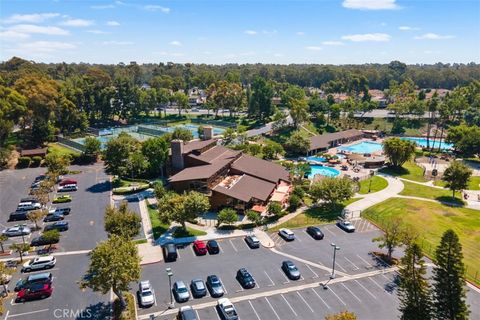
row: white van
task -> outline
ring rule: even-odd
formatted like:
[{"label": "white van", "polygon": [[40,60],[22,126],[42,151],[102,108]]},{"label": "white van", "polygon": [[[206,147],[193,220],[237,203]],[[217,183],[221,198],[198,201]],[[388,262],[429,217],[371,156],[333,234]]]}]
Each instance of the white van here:
[{"label": "white van", "polygon": [[41,205],[40,203],[28,202],[20,202],[17,207],[17,211],[25,211],[36,210],[41,209]]},{"label": "white van", "polygon": [[70,184],[66,185],[58,187],[57,191],[60,192],[66,192],[73,191],[77,191],[78,189],[76,184]]}]

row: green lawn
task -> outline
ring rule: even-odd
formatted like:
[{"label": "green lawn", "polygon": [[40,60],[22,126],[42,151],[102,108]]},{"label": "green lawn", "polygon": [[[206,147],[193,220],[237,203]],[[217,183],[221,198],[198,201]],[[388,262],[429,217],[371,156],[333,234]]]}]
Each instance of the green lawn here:
[{"label": "green lawn", "polygon": [[152,227],[153,235],[154,239],[156,239],[159,237],[169,229],[169,224],[162,224],[160,220],[158,211],[153,205],[147,204],[147,207]]},{"label": "green lawn", "polygon": [[67,155],[78,156],[80,155],[80,152],[72,150],[72,149],[65,147],[57,143],[50,143],[48,146],[48,153],[59,154],[57,155],[63,156]]},{"label": "green lawn", "polygon": [[340,205],[334,208],[330,208],[325,206],[316,207],[312,207],[308,209],[304,212],[285,222],[269,230],[272,231],[277,231],[281,228],[300,228],[312,225],[317,225],[330,223],[334,222],[338,218],[342,211],[348,204],[352,203],[361,199],[362,198],[351,198]]},{"label": "green lawn", "polygon": [[174,238],[188,237],[197,236],[202,236],[207,234],[207,233],[201,230],[194,229],[189,227],[187,227],[187,230],[184,229],[180,227],[176,229],[173,235]]},{"label": "green lawn", "polygon": [[462,204],[461,195],[458,191],[455,198],[452,197],[452,191],[445,189],[441,189],[422,185],[406,181],[402,181],[404,185],[404,189],[400,193],[400,195],[412,196],[430,199],[447,202]]},{"label": "green lawn", "polygon": [[380,191],[384,189],[388,186],[388,184],[387,180],[379,176],[373,176],[373,177],[366,180],[360,181],[360,188],[358,192],[360,194],[368,194],[370,188],[370,193],[372,193]]},{"label": "green lawn", "polygon": [[[472,176],[469,181],[469,183],[467,189],[470,190],[480,190],[480,176]],[[442,180],[436,180],[434,184],[437,186],[441,186],[443,187],[447,184]]]},{"label": "green lawn", "polygon": [[394,176],[410,180],[421,182],[427,182],[423,175],[423,168],[420,167],[413,162],[406,162],[401,168],[389,167],[383,168],[379,170],[380,172]]},{"label": "green lawn", "polygon": [[[391,198],[364,211],[362,215],[368,219],[373,221],[380,226],[385,225],[390,219],[398,217],[402,219],[411,230],[419,235],[418,242],[429,256],[434,257],[435,249],[438,244],[443,233],[448,229],[452,229],[458,234],[463,248],[464,262],[467,268],[467,275],[469,279],[474,280],[476,272],[480,272],[480,245],[480,219],[478,219],[479,213],[477,210],[456,207],[452,207],[426,201],[397,198]],[[475,281],[480,285],[480,277]]]}]

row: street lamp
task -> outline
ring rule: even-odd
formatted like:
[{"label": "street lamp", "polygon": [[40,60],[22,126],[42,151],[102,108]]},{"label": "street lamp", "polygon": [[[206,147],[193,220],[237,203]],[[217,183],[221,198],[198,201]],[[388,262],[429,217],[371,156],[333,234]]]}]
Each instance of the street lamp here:
[{"label": "street lamp", "polygon": [[370,170],[370,174],[369,185],[368,193],[372,192],[371,191],[372,179],[375,173],[373,170]]},{"label": "street lamp", "polygon": [[333,248],[333,258],[332,273],[330,277],[332,279],[336,278],[335,277],[335,265],[336,255],[336,251],[340,250],[340,247],[339,247],[333,243],[331,243],[331,245]]},{"label": "street lamp", "polygon": [[168,307],[170,309],[174,308],[173,296],[172,292],[172,288],[171,279],[173,275],[173,273],[170,267],[168,267],[165,269],[167,274],[169,278],[169,287],[170,303]]}]

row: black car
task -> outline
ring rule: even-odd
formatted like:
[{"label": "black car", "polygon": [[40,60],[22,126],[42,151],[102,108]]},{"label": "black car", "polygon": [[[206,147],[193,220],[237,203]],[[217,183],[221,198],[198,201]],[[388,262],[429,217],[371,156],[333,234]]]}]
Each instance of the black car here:
[{"label": "black car", "polygon": [[53,278],[51,273],[47,272],[48,273],[39,273],[30,275],[24,279],[20,279],[15,285],[14,291],[17,292],[24,288],[27,288],[34,284],[51,284]]},{"label": "black car", "polygon": [[311,227],[307,227],[306,231],[310,236],[316,240],[321,240],[324,238],[324,234],[323,233],[320,229],[320,228],[313,226],[309,226]]},{"label": "black car", "polygon": [[301,278],[301,276],[300,272],[296,266],[292,261],[288,260],[282,262],[282,269],[285,273],[289,279],[293,280],[297,280]]},{"label": "black car", "polygon": [[237,273],[236,278],[242,286],[243,288],[248,289],[254,288],[256,285],[255,279],[253,277],[248,271],[246,268],[242,268],[237,271]]},{"label": "black car", "polygon": [[28,220],[27,213],[29,212],[25,211],[14,211],[16,212],[12,212],[9,216],[9,221],[19,221]]},{"label": "black car", "polygon": [[211,296],[215,298],[215,297],[219,297],[223,296],[224,292],[223,286],[221,280],[215,275],[209,275],[207,278],[206,284]]},{"label": "black car", "polygon": [[244,238],[246,242],[251,249],[255,249],[260,247],[260,242],[257,237],[253,235],[249,235]]},{"label": "black car", "polygon": [[67,231],[69,228],[69,223],[65,221],[58,221],[51,224],[47,225],[44,227],[44,231],[55,230],[57,230],[61,232],[63,231]]},{"label": "black car", "polygon": [[217,241],[213,240],[209,240],[207,243],[207,249],[210,254],[218,254],[220,252],[220,248]]},{"label": "black car", "polygon": [[201,279],[193,279],[191,282],[190,286],[193,297],[198,298],[200,298],[206,295],[207,293],[207,289],[203,280]]},{"label": "black car", "polygon": [[50,213],[46,215],[43,221],[46,222],[50,222],[64,220],[64,215],[62,214],[54,213]]},{"label": "black car", "polygon": [[34,246],[38,246],[49,245],[54,244],[59,242],[59,240],[57,239],[54,241],[53,241],[42,236],[32,239],[31,244],[29,245]]}]

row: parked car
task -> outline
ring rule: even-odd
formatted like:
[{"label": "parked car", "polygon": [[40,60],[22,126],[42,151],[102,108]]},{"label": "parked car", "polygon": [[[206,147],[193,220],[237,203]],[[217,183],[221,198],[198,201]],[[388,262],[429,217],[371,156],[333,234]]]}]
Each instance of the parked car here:
[{"label": "parked car", "polygon": [[66,184],[68,185],[59,186],[57,190],[59,192],[64,192],[77,191],[78,189],[76,184]]},{"label": "parked car", "polygon": [[69,223],[66,221],[58,221],[51,224],[49,224],[44,227],[44,231],[57,230],[61,232],[66,231],[69,229]]},{"label": "parked car", "polygon": [[37,198],[33,197],[25,197],[20,199],[20,203],[29,202],[36,203],[40,203]]},{"label": "parked car", "polygon": [[52,274],[48,272],[44,273],[41,273],[29,275],[28,277],[21,279],[17,282],[15,286],[14,291],[17,292],[34,284],[51,284],[53,279]]},{"label": "parked car", "polygon": [[294,234],[290,229],[282,228],[281,228],[278,233],[284,240],[289,241],[293,241],[295,239],[295,235]]},{"label": "parked car", "polygon": [[53,292],[53,289],[51,284],[36,284],[20,290],[17,294],[16,301],[17,302],[24,302],[28,300],[40,299],[44,299],[51,296]]},{"label": "parked car", "polygon": [[55,213],[49,213],[44,217],[43,221],[45,222],[49,222],[58,221],[64,220],[64,216],[63,214]]},{"label": "parked car", "polygon": [[164,256],[165,261],[167,262],[176,261],[178,255],[176,247],[176,245],[172,243],[168,243],[170,244],[165,244],[162,248]]},{"label": "parked car", "polygon": [[17,207],[16,211],[28,211],[37,210],[42,208],[41,204],[37,202],[32,202],[28,201],[30,202],[20,202]]},{"label": "parked car", "polygon": [[62,196],[58,196],[53,199],[52,203],[63,203],[72,201],[72,199],[70,195],[60,195]]},{"label": "parked car", "polygon": [[54,242],[50,239],[48,239],[43,236],[39,236],[31,240],[30,246],[41,246],[54,244],[59,242],[57,238]]},{"label": "parked car", "polygon": [[181,307],[180,308],[177,317],[178,320],[199,320],[196,315],[196,314],[194,310],[191,306],[183,306]]},{"label": "parked car", "polygon": [[28,211],[17,211],[10,213],[8,221],[19,221],[28,220],[28,219],[27,215]]},{"label": "parked car", "polygon": [[312,238],[316,240],[320,240],[324,238],[324,234],[323,233],[320,229],[319,227],[312,226],[308,226],[310,227],[307,227],[306,231]]},{"label": "parked car", "polygon": [[23,264],[21,272],[28,272],[36,270],[50,269],[54,267],[56,263],[56,258],[53,256],[41,256],[28,261]]},{"label": "parked car", "polygon": [[289,279],[293,280],[297,280],[301,278],[301,276],[300,272],[296,266],[292,261],[288,260],[282,262],[282,269],[285,273]]},{"label": "parked car", "polygon": [[223,285],[219,277],[215,275],[209,275],[207,278],[206,285],[212,297],[220,297],[224,295],[224,290]]},{"label": "parked car", "polygon": [[220,248],[218,242],[214,240],[209,240],[207,243],[207,249],[210,254],[216,254],[220,253]]},{"label": "parked car", "polygon": [[181,303],[182,302],[186,302],[189,300],[190,296],[188,289],[183,281],[176,281],[173,286],[173,293],[175,298],[177,302]]},{"label": "parked car", "polygon": [[12,237],[29,235],[31,233],[31,229],[25,225],[15,225],[15,226],[8,228],[2,231],[2,234],[8,237]]},{"label": "parked car", "polygon": [[195,240],[193,243],[193,248],[196,254],[199,255],[206,255],[207,253],[207,248],[205,242],[204,242],[201,240]]},{"label": "parked car", "polygon": [[249,247],[253,249],[261,247],[260,246],[260,242],[256,236],[254,235],[249,235],[244,238]]},{"label": "parked car", "polygon": [[59,182],[59,186],[73,185],[77,185],[77,181],[73,179],[64,179]]},{"label": "parked car", "polygon": [[192,294],[193,297],[196,298],[200,298],[206,295],[207,294],[207,290],[204,281],[201,279],[193,279],[191,282],[190,287]]},{"label": "parked car", "polygon": [[141,307],[149,307],[155,304],[155,294],[153,289],[150,283],[151,282],[147,280],[139,282],[139,286],[138,295],[139,299],[139,303]]},{"label": "parked car", "polygon": [[34,180],[34,182],[39,182],[44,180],[48,177],[45,175],[41,175],[37,176]]},{"label": "parked car", "polygon": [[61,214],[66,215],[70,214],[71,210],[71,208],[69,207],[60,208],[54,207],[49,210],[49,213],[57,213]]},{"label": "parked car", "polygon": [[240,268],[237,272],[236,278],[242,286],[243,288],[248,289],[254,288],[256,284],[255,280],[251,274],[250,274],[246,268]]},{"label": "parked car", "polygon": [[218,300],[217,305],[218,308],[221,315],[224,320],[238,320],[239,318],[236,310],[234,306],[230,301],[228,298],[223,298]]},{"label": "parked car", "polygon": [[342,229],[347,232],[351,233],[355,231],[355,227],[350,221],[344,220],[340,220],[342,221],[337,222],[337,225]]}]

